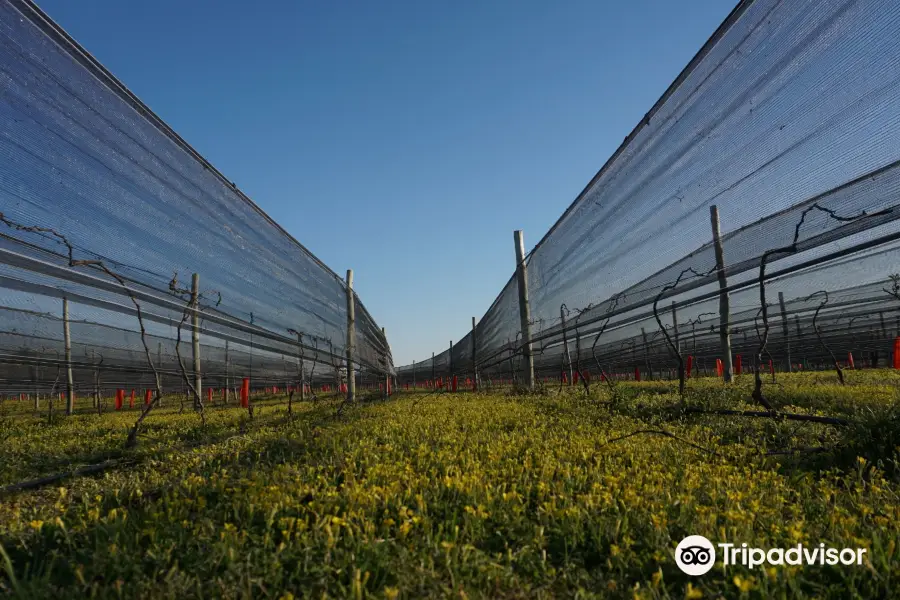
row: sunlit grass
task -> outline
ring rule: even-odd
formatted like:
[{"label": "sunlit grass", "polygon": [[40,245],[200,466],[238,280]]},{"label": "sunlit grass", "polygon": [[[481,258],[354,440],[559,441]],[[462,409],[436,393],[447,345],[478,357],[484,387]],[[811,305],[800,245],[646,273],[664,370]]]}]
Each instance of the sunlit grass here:
[{"label": "sunlit grass", "polygon": [[[388,401],[359,405],[336,420],[334,401],[296,404],[290,421],[282,398],[271,400],[251,422],[240,408],[211,408],[205,429],[195,414],[170,407],[151,417],[138,451],[124,455],[120,447],[135,413],[82,415],[47,426],[44,418],[19,413],[3,418],[0,483],[8,484],[115,455],[134,460],[129,466],[0,499],[0,541],[9,556],[20,597],[323,597],[642,597],[886,597],[897,584],[896,540],[900,539],[900,488],[893,465],[896,453],[861,437],[861,429],[763,419],[680,414],[672,382],[621,383],[614,390],[594,382],[591,399],[580,389],[545,388],[542,395],[406,393]],[[891,430],[900,379],[893,372],[848,372],[848,387],[826,373],[783,376],[765,389],[775,403],[795,413],[840,415]],[[804,543],[868,548],[868,564],[862,567],[716,568],[705,576],[690,579],[674,565],[673,548],[688,534],[764,547],[784,547]],[[687,402],[693,407],[749,409],[750,377],[727,389],[715,380],[690,381]],[[609,442],[640,429],[664,430],[680,439],[645,434]],[[766,452],[814,447],[824,451],[765,457]],[[12,580],[0,574],[0,584],[12,592]]]}]

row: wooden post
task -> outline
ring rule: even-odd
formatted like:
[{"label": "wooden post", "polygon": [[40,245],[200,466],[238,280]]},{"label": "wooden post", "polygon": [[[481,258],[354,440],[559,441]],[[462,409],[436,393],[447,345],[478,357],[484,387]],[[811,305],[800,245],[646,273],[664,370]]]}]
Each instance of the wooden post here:
[{"label": "wooden post", "polygon": [[191,308],[193,309],[192,322],[192,339],[193,363],[194,385],[197,395],[194,399],[195,408],[197,409],[198,399],[202,391],[202,383],[200,357],[200,347],[199,288],[199,274],[195,273],[192,276],[191,303]]},{"label": "wooden post", "polygon": [[91,350],[91,363],[95,365],[94,372],[94,386],[92,407],[96,408],[100,406],[101,399],[100,382],[100,363],[94,363],[95,357],[95,351]]},{"label": "wooden post", "polygon": [[645,353],[645,358],[647,367],[648,375],[648,380],[653,380],[653,376],[652,367],[650,359],[649,346],[646,333],[644,328],[642,326],[641,331]]},{"label": "wooden post", "polygon": [[[156,367],[158,371],[162,371],[162,343],[158,341],[157,356],[157,360]],[[158,407],[162,407],[163,403],[162,397],[157,399],[156,404]],[[99,402],[99,391],[98,393],[98,404]],[[159,378],[162,379],[162,374]]]},{"label": "wooden post", "polygon": [[692,321],[692,347],[691,354],[694,358],[693,359],[693,365],[695,373],[695,377],[699,377],[699,365],[700,361],[697,354],[696,337],[696,328],[697,320]]},{"label": "wooden post", "polygon": [[710,210],[712,231],[720,293],[719,297],[720,303],[720,329],[721,351],[723,357],[724,379],[726,383],[732,381],[733,366],[732,361],[730,331],[730,309],[725,270],[723,246],[721,241],[720,226],[718,210],[716,205],[711,205]]},{"label": "wooden post", "polygon": [[299,390],[299,396],[300,402],[303,402],[305,398],[305,379],[302,340],[303,335],[299,332],[296,332],[298,343],[298,372],[300,389]]},{"label": "wooden post", "polygon": [[32,365],[31,370],[32,379],[34,390],[33,409],[36,413],[40,409],[39,402],[39,391],[38,384],[39,378],[37,365]]},{"label": "wooden post", "polygon": [[[391,376],[387,368],[387,354],[385,354],[385,370],[384,393],[384,397],[386,398],[390,396],[391,386]],[[386,331],[385,327],[382,327],[382,334],[385,340],[385,344],[387,344]]]},{"label": "wooden post", "polygon": [[[802,332],[799,319],[799,315],[795,315],[795,327],[797,335],[798,341],[798,347],[802,347]],[[804,351],[803,363],[807,363],[806,362],[805,352]],[[804,364],[803,366],[805,369],[806,365]]]},{"label": "wooden post", "polygon": [[675,301],[672,301],[671,306],[671,310],[673,323],[673,327],[674,339],[677,350],[680,355],[681,353],[681,347],[678,326],[676,310],[676,305]]},{"label": "wooden post", "polygon": [[631,358],[630,363],[635,369],[639,369],[636,356],[637,352],[636,351],[636,343],[631,339]]},{"label": "wooden post", "polygon": [[64,295],[63,300],[64,341],[64,347],[66,366],[67,395],[66,400],[66,414],[71,416],[74,412],[74,387],[72,367],[71,342],[70,332],[68,299]]},{"label": "wooden post", "polygon": [[472,371],[473,385],[476,390],[478,389],[478,380],[477,357],[477,348],[476,325],[476,320],[474,316],[472,318],[472,334],[471,338],[472,348]]},{"label": "wooden post", "polygon": [[782,319],[783,333],[785,340],[787,356],[786,360],[787,364],[787,372],[792,372],[791,350],[789,328],[786,312],[783,292],[779,292],[779,302]]},{"label": "wooden post", "polygon": [[580,333],[578,329],[577,322],[576,318],[575,337],[576,359],[576,365],[579,372],[576,374],[581,378],[583,374],[581,371],[581,362],[580,364],[581,354]]},{"label": "wooden post", "polygon": [[563,337],[564,348],[565,368],[567,372],[569,385],[574,385],[571,358],[568,345],[567,328],[566,318],[564,308],[562,305],[560,309],[561,324]]},{"label": "wooden post", "polygon": [[227,406],[229,399],[230,389],[230,385],[229,344],[229,340],[225,340],[225,386],[224,401]]},{"label": "wooden post", "polygon": [[348,268],[346,277],[347,295],[347,341],[346,345],[347,365],[347,402],[355,402],[356,384],[354,366],[355,340],[355,302],[353,288],[353,270]]},{"label": "wooden post", "polygon": [[531,391],[534,387],[534,366],[532,352],[530,323],[531,319],[528,289],[527,266],[525,260],[525,254],[523,234],[521,230],[515,230],[514,237],[516,260],[516,271],[517,275],[520,319],[525,376],[525,385]]}]

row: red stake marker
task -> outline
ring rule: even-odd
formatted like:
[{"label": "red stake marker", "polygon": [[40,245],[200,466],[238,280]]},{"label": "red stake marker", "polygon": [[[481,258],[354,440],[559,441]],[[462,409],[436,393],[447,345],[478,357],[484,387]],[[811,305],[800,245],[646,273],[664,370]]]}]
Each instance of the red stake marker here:
[{"label": "red stake marker", "polygon": [[243,378],[242,382],[241,393],[241,405],[244,409],[249,407],[250,378]]}]

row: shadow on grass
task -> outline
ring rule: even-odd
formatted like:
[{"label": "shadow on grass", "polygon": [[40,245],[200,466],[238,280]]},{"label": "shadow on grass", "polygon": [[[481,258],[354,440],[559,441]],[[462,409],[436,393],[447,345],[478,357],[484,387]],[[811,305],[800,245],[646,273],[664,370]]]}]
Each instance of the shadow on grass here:
[{"label": "shadow on grass", "polygon": [[[162,458],[173,451],[188,450],[220,444],[230,439],[252,435],[268,431],[275,432],[282,430],[289,434],[291,428],[300,425],[309,428],[327,424],[334,410],[322,403],[315,406],[298,406],[299,410],[289,419],[285,408],[278,405],[269,405],[270,411],[264,417],[258,416],[252,419],[240,412],[235,412],[233,417],[223,421],[189,424],[173,428],[172,423],[163,421],[148,421],[143,425],[137,449],[127,451],[123,448],[127,432],[123,429],[121,436],[105,440],[104,446],[75,454],[30,453],[26,456],[17,456],[20,465],[0,480],[0,487],[71,472],[78,468],[101,463],[113,459],[128,459],[128,469],[134,469],[133,459],[140,461]],[[352,411],[343,418],[352,421],[359,418],[358,411]],[[116,427],[104,422],[105,433]],[[118,467],[112,465],[103,472],[115,472]],[[166,414],[161,412],[156,417]]]}]

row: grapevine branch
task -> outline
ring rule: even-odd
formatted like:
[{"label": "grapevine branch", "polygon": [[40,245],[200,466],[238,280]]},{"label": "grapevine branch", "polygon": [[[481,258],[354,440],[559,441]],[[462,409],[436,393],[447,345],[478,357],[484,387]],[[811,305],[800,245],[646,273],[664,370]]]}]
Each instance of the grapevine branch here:
[{"label": "grapevine branch", "polygon": [[[596,354],[596,346],[599,340],[605,331],[612,317],[607,317],[596,336],[591,347],[591,353],[594,360],[601,375],[602,379],[606,380],[611,391],[615,389],[615,384],[602,366]],[[607,315],[614,310],[618,305],[620,296],[616,295],[611,300],[606,312]]]},{"label": "grapevine branch", "polygon": [[[289,327],[288,332],[297,336],[298,344],[298,363],[300,391],[300,402],[304,400],[305,387],[304,378],[304,372],[305,360],[303,346],[303,334]],[[291,392],[288,399],[288,414],[292,415],[292,406],[293,392]]]},{"label": "grapevine branch", "polygon": [[158,371],[153,362],[151,353],[146,340],[146,333],[141,306],[131,289],[123,278],[111,270],[100,260],[75,260],[74,255],[74,246],[65,236],[52,228],[36,226],[26,226],[13,221],[0,212],[0,222],[18,231],[52,235],[67,248],[68,267],[73,268],[81,266],[97,268],[118,283],[128,296],[135,308],[140,330],[142,343],[148,364],[154,374],[156,389],[156,395],[151,404],[145,406],[129,433],[126,442],[126,447],[132,447],[136,445],[138,432],[145,418],[158,403],[162,397],[161,379]]},{"label": "grapevine branch", "polygon": [[[754,318],[754,326],[758,339],[762,340],[763,335],[760,331],[759,326],[759,317],[761,316],[763,308],[761,307],[757,312]],[[771,353],[766,346],[764,351],[771,361],[774,361],[774,358]],[[771,374],[772,378],[772,384],[776,383],[774,369]],[[757,371],[759,371],[761,367],[759,364],[760,361],[758,356],[757,359]],[[761,382],[760,384],[760,390],[761,388]]]},{"label": "grapevine branch", "polygon": [[575,319],[576,325],[574,330],[575,334],[576,350],[576,357],[575,362],[576,370],[582,382],[586,395],[590,395],[590,383],[585,375],[586,372],[582,370],[580,361],[581,357],[581,338],[578,326],[578,321],[581,315],[593,309],[593,303],[589,303],[584,309],[574,309],[577,314]]},{"label": "grapevine branch", "polygon": [[[560,318],[562,326],[562,332],[564,351],[563,359],[564,361],[563,372],[568,372],[569,385],[574,385],[573,378],[571,359],[567,334],[566,317],[570,314],[567,306],[563,303],[560,308]],[[560,385],[562,386],[563,377],[560,377]]]},{"label": "grapevine branch", "polygon": [[672,439],[696,449],[710,454],[714,456],[720,456],[717,452],[694,443],[677,436],[665,430],[658,430],[647,429],[643,430],[638,430],[625,435],[613,438],[597,447],[598,449],[616,442],[640,435],[656,435],[666,437]]},{"label": "grapevine branch", "polygon": [[807,301],[820,294],[824,295],[824,300],[821,301],[814,313],[812,324],[820,344],[830,355],[841,385],[845,385],[843,373],[837,359],[822,337],[821,331],[817,323],[818,316],[822,308],[828,303],[829,299],[828,294],[826,290],[820,290],[809,296],[806,300]]},{"label": "grapevine branch", "polygon": [[685,371],[684,360],[682,354],[664,326],[660,318],[658,310],[658,303],[667,292],[676,289],[684,276],[690,274],[699,278],[706,277],[716,271],[716,267],[705,273],[700,273],[689,267],[680,272],[676,280],[663,286],[655,298],[653,304],[653,314],[659,328],[663,333],[668,347],[670,351],[678,360],[679,383],[679,394],[683,399],[685,384]]},{"label": "grapevine branch", "polygon": [[885,293],[891,296],[896,300],[900,301],[900,274],[892,274],[888,276],[891,283],[891,289],[881,288]]},{"label": "grapevine branch", "polygon": [[[702,318],[705,316],[717,316],[717,313],[709,312],[699,313],[694,319],[688,319],[685,325],[690,326],[691,328],[693,340],[692,351],[696,357],[696,325],[703,324]],[[695,363],[695,372],[699,377],[699,359]],[[715,325],[711,324],[710,328],[713,333],[715,330]]]},{"label": "grapevine branch", "polygon": [[180,350],[182,327],[193,311],[201,312],[201,301],[207,293],[216,294],[217,298],[215,308],[221,304],[222,298],[221,293],[214,291],[198,293],[195,299],[192,290],[178,287],[178,275],[176,271],[169,283],[169,290],[177,297],[187,302],[176,330],[176,340],[175,349],[181,375],[184,382],[192,396],[196,407],[200,415],[202,424],[206,425],[205,410],[201,395],[202,390],[197,390],[195,385],[188,376],[187,371]]},{"label": "grapevine branch", "polygon": [[[807,215],[815,210],[825,213],[829,218],[842,223],[853,222],[868,217],[880,216],[892,212],[890,208],[870,214],[864,211],[857,215],[847,217],[839,215],[833,210],[822,207],[818,203],[814,203],[802,211],[801,216],[795,227],[793,239],[790,245],[765,251],[760,258],[759,277],[760,302],[763,325],[763,332],[757,352],[757,358],[755,368],[755,387],[752,395],[755,400],[769,410],[774,410],[762,394],[762,380],[760,374],[760,366],[768,341],[769,330],[768,311],[765,288],[765,271],[768,260],[771,256],[781,254],[793,254],[797,252],[801,229],[806,220]],[[840,381],[843,385],[843,375],[834,359]],[[826,346],[829,353],[834,356]]]}]

